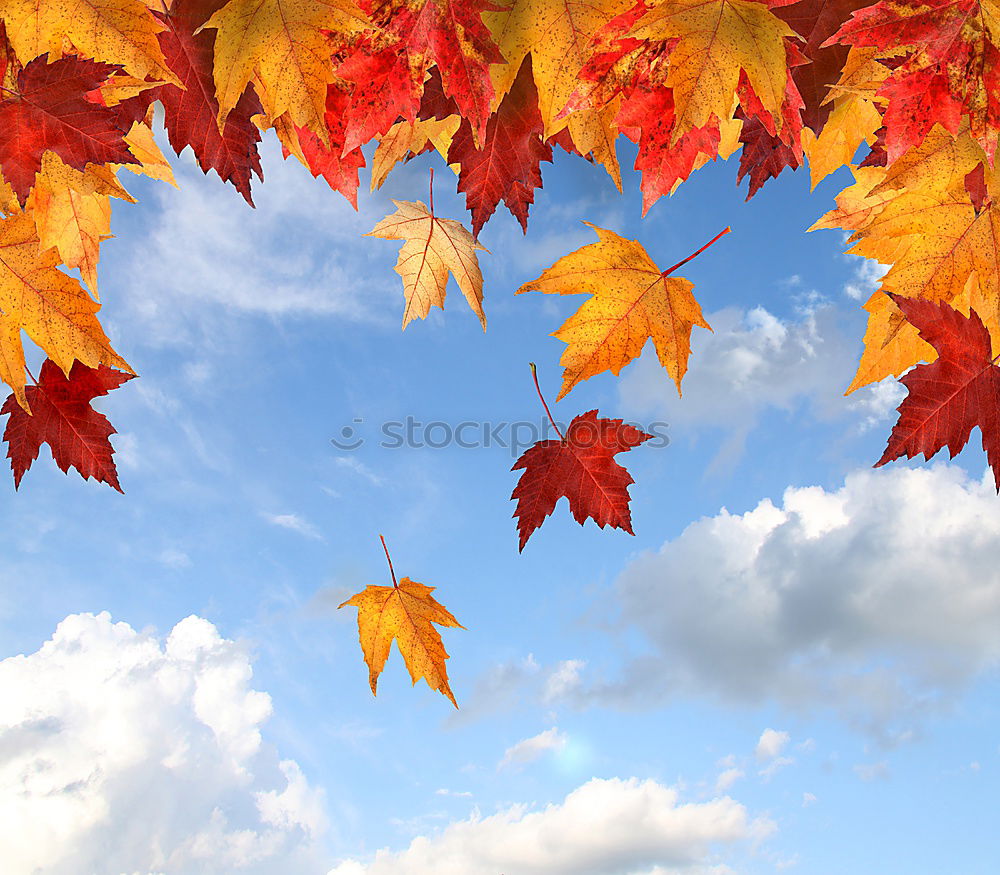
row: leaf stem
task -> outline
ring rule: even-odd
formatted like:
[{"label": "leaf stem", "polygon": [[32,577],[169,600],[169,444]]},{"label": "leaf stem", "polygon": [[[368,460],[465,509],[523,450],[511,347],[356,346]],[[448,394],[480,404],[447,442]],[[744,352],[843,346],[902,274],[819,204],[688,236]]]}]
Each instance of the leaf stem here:
[{"label": "leaf stem", "polygon": [[32,372],[30,368],[25,365],[25,370],[36,386],[38,386],[38,381]]},{"label": "leaf stem", "polygon": [[394,588],[398,589],[398,585],[389,553],[383,536],[380,534],[379,536],[387,559],[391,574]]},{"label": "leaf stem", "polygon": [[536,367],[533,362],[529,362],[533,377],[536,390],[551,423],[553,428],[559,436],[561,441],[565,442],[565,437],[558,427],[542,394],[539,386]]},{"label": "leaf stem", "polygon": [[727,226],[713,238],[693,253],[687,257],[661,273],[661,276],[666,277],[675,270],[693,259],[703,251],[711,246],[723,236],[731,231],[731,227]]},{"label": "leaf stem", "polygon": [[432,166],[430,170],[429,199],[429,209],[431,217],[433,218],[434,212],[433,191],[433,187],[434,169]]}]

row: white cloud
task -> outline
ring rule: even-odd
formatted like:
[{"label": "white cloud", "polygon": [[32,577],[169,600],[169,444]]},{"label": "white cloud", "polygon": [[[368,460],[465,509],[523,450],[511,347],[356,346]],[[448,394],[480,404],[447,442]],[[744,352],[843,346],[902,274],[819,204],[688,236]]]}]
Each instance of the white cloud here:
[{"label": "white cloud", "polygon": [[817,799],[816,795],[810,792],[804,792],[802,799],[802,807],[808,807],[816,803]]},{"label": "white cloud", "polygon": [[721,793],[726,791],[738,780],[745,776],[744,771],[736,767],[732,767],[725,770],[717,777],[715,785],[715,792]]},{"label": "white cloud", "polygon": [[568,794],[564,801],[536,812],[518,804],[485,818],[474,812],[469,819],[452,823],[436,837],[419,836],[404,851],[379,850],[370,864],[349,859],[331,870],[330,875],[496,875],[503,872],[519,875],[647,875],[675,873],[694,875],[731,871],[718,866],[713,847],[758,841],[772,832],[775,826],[766,818],[751,819],[744,806],[727,796],[702,803],[680,803],[677,791],[651,780],[593,779]]},{"label": "white cloud", "polygon": [[338,467],[347,469],[370,481],[373,485],[377,486],[382,485],[383,481],[382,477],[375,473],[372,469],[356,458],[347,456],[337,456],[333,460]]},{"label": "white cloud", "polygon": [[566,746],[567,740],[565,733],[560,732],[555,726],[534,736],[521,740],[505,750],[503,757],[497,766],[498,770],[506,767],[524,765],[535,761],[548,752],[561,750]]},{"label": "white cloud", "polygon": [[767,728],[762,732],[755,749],[755,755],[758,760],[763,760],[772,759],[778,756],[786,746],[790,740],[790,736],[788,732]]},{"label": "white cloud", "polygon": [[583,660],[575,659],[570,659],[559,662],[546,678],[542,694],[543,702],[550,703],[570,694],[580,686],[580,673],[587,663]]},{"label": "white cloud", "polygon": [[630,416],[662,416],[676,434],[691,434],[700,427],[718,428],[729,434],[711,465],[716,469],[732,465],[742,455],[745,439],[765,411],[772,409],[791,411],[806,403],[813,416],[825,420],[847,415],[862,416],[867,428],[891,414],[892,389],[865,387],[843,397],[858,364],[858,341],[841,329],[842,312],[822,300],[801,306],[795,319],[783,320],[759,306],[745,312],[731,307],[706,315],[713,332],[697,329],[692,333],[692,351],[683,384],[683,399],[678,398],[675,387],[650,348],[624,372],[618,384],[621,407]]},{"label": "white cloud", "polygon": [[270,696],[250,688],[252,672],[245,649],[219,635],[212,623],[192,615],[176,625],[164,642],[101,614],[69,615],[36,653],[4,659],[0,667],[0,836],[5,871],[71,875],[82,872],[320,872],[316,840],[326,828],[322,792],[310,787],[293,760],[279,761],[273,750],[261,741],[260,726],[271,713]]},{"label": "white cloud", "polygon": [[758,775],[764,782],[768,781],[780,770],[795,763],[794,758],[785,756],[779,756],[770,760],[764,767],[759,770]]},{"label": "white cloud", "polygon": [[881,280],[888,271],[889,267],[873,260],[851,255],[847,257],[855,261],[854,277],[844,288],[844,293],[850,298],[861,301],[865,301],[878,289]]},{"label": "white cloud", "polygon": [[310,523],[294,513],[279,514],[261,513],[264,519],[273,525],[290,530],[309,538],[322,540],[322,536],[316,528]]},{"label": "white cloud", "polygon": [[[1000,519],[991,471],[973,481],[957,466],[939,462],[928,467],[864,469],[849,474],[841,488],[829,492],[819,487],[788,488],[778,506],[766,499],[744,514],[721,513],[695,522],[657,552],[643,554],[626,567],[616,583],[625,619],[644,631],[655,650],[626,667],[626,680],[590,691],[603,700],[654,701],[679,691],[714,694],[726,700],[759,703],[772,700],[813,708],[830,704],[868,730],[882,732],[894,719],[914,719],[945,704],[977,674],[1000,661],[1000,569]],[[903,730],[894,740],[912,737],[912,730]]]}]

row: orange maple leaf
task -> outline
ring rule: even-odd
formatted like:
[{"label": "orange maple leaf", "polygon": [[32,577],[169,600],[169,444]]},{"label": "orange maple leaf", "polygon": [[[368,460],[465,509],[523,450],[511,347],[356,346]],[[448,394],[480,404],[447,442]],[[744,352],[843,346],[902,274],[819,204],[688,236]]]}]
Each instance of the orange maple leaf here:
[{"label": "orange maple leaf", "polygon": [[358,608],[359,637],[365,661],[369,668],[369,679],[372,692],[376,694],[377,681],[389,655],[391,644],[395,640],[414,684],[423,677],[430,687],[446,696],[458,707],[448,681],[445,660],[449,658],[439,633],[431,623],[452,627],[463,628],[448,610],[430,595],[435,588],[413,581],[404,575],[397,583],[390,559],[393,587],[370,585],[337,607],[354,606]]},{"label": "orange maple leaf", "polygon": [[703,318],[700,306],[692,294],[693,284],[685,278],[668,276],[672,271],[689,260],[729,231],[728,227],[697,252],[665,271],[660,271],[641,244],[586,222],[600,237],[599,243],[589,244],[561,258],[538,278],[521,286],[516,294],[534,290],[552,294],[592,294],[554,335],[568,344],[559,362],[564,366],[563,382],[557,401],[580,382],[608,369],[617,376],[623,367],[637,357],[648,339],[652,337],[660,362],[676,384],[679,395],[690,352],[690,333],[694,325],[713,330]]}]

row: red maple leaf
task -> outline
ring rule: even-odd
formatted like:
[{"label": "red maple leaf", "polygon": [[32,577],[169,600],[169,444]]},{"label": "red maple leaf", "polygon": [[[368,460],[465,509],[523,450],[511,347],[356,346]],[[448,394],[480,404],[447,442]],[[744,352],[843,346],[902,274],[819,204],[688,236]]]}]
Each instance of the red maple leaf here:
[{"label": "red maple leaf", "polygon": [[890,293],[891,298],[922,337],[936,349],[939,357],[934,363],[918,365],[901,378],[909,393],[898,408],[899,418],[893,428],[885,451],[874,468],[903,456],[911,458],[921,452],[927,460],[947,445],[952,459],[965,447],[974,426],[980,426],[983,447],[1000,493],[1000,367],[993,363],[990,333],[974,309],[966,317],[946,303],[910,298]]},{"label": "red maple leaf", "polygon": [[175,0],[168,14],[152,13],[169,28],[158,34],[159,43],[169,66],[185,86],[185,91],[170,83],[149,91],[150,98],[160,100],[164,108],[164,121],[170,144],[179,156],[186,146],[191,147],[203,172],[214,169],[223,181],[231,182],[252,207],[250,186],[251,171],[263,181],[258,147],[261,137],[260,130],[249,119],[263,110],[252,87],[248,87],[226,119],[222,134],[217,125],[218,104],[213,77],[215,30],[195,32],[225,0]]},{"label": "red maple leaf", "polygon": [[976,215],[980,214],[990,199],[985,179],[985,168],[983,163],[980,163],[964,177],[964,185],[970,196]]},{"label": "red maple leaf", "polygon": [[18,76],[17,91],[0,102],[0,168],[23,206],[41,167],[42,154],[51,149],[67,164],[82,171],[88,163],[139,163],[130,152],[123,138],[128,129],[123,129],[114,111],[87,99],[86,95],[106,80],[119,67],[76,57],[66,57],[49,64],[45,54],[28,63]]},{"label": "red maple leaf", "polygon": [[798,0],[790,3],[771,3],[770,7],[776,16],[786,22],[805,40],[805,44],[799,47],[809,63],[793,66],[792,76],[804,102],[802,122],[819,135],[832,109],[832,103],[822,103],[827,98],[829,87],[838,81],[848,55],[848,46],[838,43],[824,44],[846,22],[852,13],[868,4],[868,0]]},{"label": "red maple leaf", "polygon": [[[304,127],[295,127],[301,150],[314,177],[322,176],[334,191],[339,191],[357,210],[357,192],[359,185],[359,169],[365,167],[365,159],[360,147],[344,153],[344,145],[346,118],[345,111],[351,100],[349,93],[332,84],[328,88],[324,118],[331,146],[325,146],[316,134]],[[283,155],[286,159],[290,153],[286,146],[282,146]]]},{"label": "red maple leaf", "polygon": [[343,152],[348,153],[387,131],[401,117],[412,122],[421,103],[421,87],[414,79],[405,52],[394,45],[371,54],[360,45],[341,62],[336,71],[338,78],[354,84],[346,112]]},{"label": "red maple leaf", "polygon": [[488,122],[482,149],[476,149],[468,120],[463,119],[448,152],[448,163],[459,163],[461,167],[457,189],[466,194],[466,206],[471,211],[473,232],[476,237],[502,198],[526,234],[529,205],[533,202],[533,191],[542,185],[540,161],[552,161],[552,147],[542,141],[543,123],[538,107],[537,91],[532,76],[530,59],[526,57],[510,90]]},{"label": "red maple leaf", "polygon": [[889,100],[884,116],[887,131],[886,146],[890,163],[911,146],[919,145],[936,121],[956,135],[963,114],[968,114],[972,133],[992,161],[1000,136],[1000,49],[995,42],[989,12],[976,0],[883,0],[858,11],[827,42],[881,48],[906,47],[905,55],[883,62],[894,71],[877,93]]},{"label": "red maple leaf", "polygon": [[689,177],[700,154],[713,158],[717,156],[720,140],[720,127],[717,119],[702,127],[687,131],[671,146],[675,117],[672,88],[657,86],[650,91],[639,86],[625,97],[615,119],[622,134],[638,144],[639,148],[634,164],[634,169],[641,172],[642,212],[644,217],[655,201],[671,192],[675,184]]},{"label": "red maple leaf", "polygon": [[72,465],[85,479],[92,477],[109,485],[121,492],[109,437],[116,432],[106,417],[93,409],[90,403],[93,398],[106,394],[135,376],[101,365],[95,370],[75,360],[68,379],[54,362],[47,358],[42,366],[37,384],[26,386],[25,395],[32,412],[28,414],[11,394],[0,409],[0,415],[10,414],[2,439],[9,443],[8,450],[16,489],[36,458],[42,443],[48,444],[54,460],[65,474]]},{"label": "red maple leaf", "polygon": [[363,0],[361,6],[386,33],[398,37],[401,45],[420,69],[419,82],[428,66],[433,63],[440,72],[444,93],[454,99],[462,116],[470,122],[478,140],[483,140],[494,92],[489,72],[489,64],[502,63],[504,59],[481,17],[483,12],[504,9],[488,0]]},{"label": "red maple leaf", "polygon": [[518,502],[513,516],[518,519],[519,552],[523,549],[529,537],[553,511],[559,499],[565,495],[575,519],[582,525],[589,516],[602,528],[608,524],[632,534],[628,487],[634,481],[628,471],[614,460],[614,455],[630,450],[652,437],[619,419],[597,419],[597,409],[575,416],[567,429],[565,439],[540,440],[523,453],[511,469],[524,471],[510,497]]}]

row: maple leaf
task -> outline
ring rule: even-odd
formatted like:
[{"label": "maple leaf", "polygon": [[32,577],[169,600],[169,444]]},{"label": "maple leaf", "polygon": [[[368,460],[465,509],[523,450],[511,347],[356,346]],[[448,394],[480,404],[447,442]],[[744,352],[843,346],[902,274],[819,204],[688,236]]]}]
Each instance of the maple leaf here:
[{"label": "maple leaf", "polygon": [[40,249],[56,248],[62,263],[71,268],[79,268],[84,282],[97,295],[97,266],[100,243],[110,237],[111,204],[101,180],[96,178],[94,173],[82,173],[62,163],[53,151],[45,151],[41,170],[27,203],[34,218]]},{"label": "maple leaf", "polygon": [[392,570],[393,587],[370,585],[339,605],[338,609],[347,606],[357,607],[359,638],[365,661],[369,668],[369,679],[372,692],[376,694],[377,682],[388,658],[393,640],[395,640],[414,684],[422,677],[433,690],[439,691],[458,707],[448,681],[445,660],[449,659],[439,632],[432,624],[449,627],[464,628],[444,606],[431,596],[435,588],[416,582],[405,576],[397,582]]},{"label": "maple leaf", "polygon": [[95,369],[76,361],[67,377],[51,359],[46,359],[41,368],[37,384],[26,388],[25,393],[31,412],[27,413],[12,394],[0,409],[0,415],[10,414],[2,438],[9,443],[8,450],[16,489],[36,458],[43,442],[49,446],[54,460],[65,474],[71,465],[86,479],[91,477],[121,492],[109,437],[116,431],[106,417],[93,409],[90,401],[116,388],[135,376],[101,365]]},{"label": "maple leaf", "polygon": [[648,339],[652,338],[660,363],[676,383],[678,395],[690,352],[690,332],[695,324],[711,331],[692,292],[693,284],[684,278],[668,276],[671,272],[726,233],[728,228],[694,254],[666,271],[660,271],[641,244],[584,221],[597,233],[599,240],[562,257],[539,277],[521,286],[516,294],[535,290],[550,294],[591,294],[590,298],[552,335],[568,343],[560,361],[564,368],[563,381],[557,400],[562,398],[579,382],[607,370],[617,375],[625,365],[637,357]]},{"label": "maple leaf", "polygon": [[845,203],[814,224],[813,228],[843,227],[854,231],[850,252],[893,265],[882,280],[882,290],[933,300],[950,300],[960,293],[974,273],[987,297],[995,299],[1000,292],[1000,216],[995,205],[1000,189],[1000,175],[987,169],[983,183],[990,199],[978,212],[965,183],[965,176],[984,159],[979,145],[965,132],[956,139],[938,124],[921,143],[887,168],[867,168],[868,173],[845,193]]},{"label": "maple leaf", "polygon": [[676,121],[673,137],[674,142],[688,130],[705,127],[713,117],[720,120],[730,117],[733,97],[742,73],[762,112],[768,114],[780,131],[787,83],[786,43],[797,34],[768,9],[767,5],[749,0],[670,0],[653,5],[627,34],[630,38],[657,41],[677,39],[670,53],[665,84],[673,89]]},{"label": "maple leaf", "polygon": [[578,76],[590,57],[590,38],[597,30],[630,7],[634,0],[511,0],[509,9],[486,13],[484,17],[507,63],[490,69],[498,97],[511,90],[525,55],[531,54],[533,77],[537,88],[539,109],[543,124],[543,139],[547,140],[568,126],[573,143],[582,155],[593,153],[595,159],[604,165],[621,192],[621,180],[615,147],[617,132],[613,120],[617,107],[616,102],[600,109],[585,109],[560,118],[560,114],[578,84]]},{"label": "maple leaf", "polygon": [[803,124],[817,135],[823,130],[833,107],[828,103],[829,89],[836,83],[846,65],[849,52],[848,46],[838,43],[827,44],[827,40],[835,34],[852,13],[868,5],[868,0],[800,0],[791,3],[769,4],[775,15],[793,28],[805,41],[800,48],[808,63],[794,66],[791,71],[796,86],[804,102],[802,113]]},{"label": "maple leaf", "polygon": [[48,63],[45,55],[30,62],[19,74],[17,92],[0,102],[0,168],[23,206],[41,166],[43,152],[50,148],[67,164],[81,171],[88,163],[138,163],[123,140],[128,128],[118,128],[113,110],[87,101],[85,95],[106,79],[115,68],[106,64],[78,58],[65,58]]},{"label": "maple leaf", "polygon": [[[132,372],[131,368],[112,348],[95,315],[99,307],[77,281],[57,269],[58,257],[54,249],[39,251],[39,240],[31,214],[16,214],[0,221],[0,308],[8,338],[5,343],[20,348],[20,342],[12,343],[9,333],[14,325],[25,331],[68,376],[75,359],[92,368],[104,364]],[[23,368],[14,375],[15,382],[5,379],[17,393],[24,384]]]},{"label": "maple leaf", "polygon": [[438,70],[444,93],[454,99],[459,112],[471,125],[473,138],[477,146],[482,143],[494,96],[494,88],[489,75],[490,64],[504,63],[504,56],[499,50],[482,16],[505,8],[486,0],[389,0],[382,2],[365,1],[365,5],[375,23],[398,37],[408,57],[408,62],[420,71],[420,80],[426,67],[433,63]]},{"label": "maple leaf", "polygon": [[[750,200],[769,178],[777,178],[785,168],[796,169],[801,166],[803,155],[797,130],[791,145],[787,142],[786,137],[768,131],[766,124],[756,116],[744,118],[739,138],[740,142],[743,146],[737,178],[737,186],[745,176],[749,176],[748,194],[746,200]],[[785,125],[782,131],[787,131],[789,126]]]},{"label": "maple leaf", "polygon": [[552,161],[552,148],[541,141],[542,123],[537,104],[537,93],[531,76],[531,60],[527,57],[513,85],[489,120],[482,149],[477,149],[473,141],[471,124],[465,119],[453,138],[447,157],[448,162],[461,165],[457,191],[466,193],[466,206],[471,211],[473,233],[476,237],[502,198],[526,234],[529,204],[533,203],[533,190],[542,186],[540,161]]},{"label": "maple leaf", "polygon": [[331,32],[343,39],[366,32],[372,26],[361,9],[350,0],[230,0],[200,27],[217,29],[214,47],[214,75],[219,112],[217,120],[221,130],[229,113],[236,108],[248,85],[253,81],[269,124],[286,113],[294,125],[311,129],[326,145],[325,121],[327,87],[333,80]]},{"label": "maple leaf", "polygon": [[372,159],[371,182],[371,192],[382,186],[392,168],[398,163],[432,148],[436,150],[446,161],[452,140],[462,121],[459,116],[454,114],[441,119],[432,118],[426,119],[419,118],[412,122],[402,121],[393,125],[381,139]]},{"label": "maple leaf", "polygon": [[[894,69],[878,93],[889,100],[885,115],[887,153],[891,163],[909,146],[918,145],[937,122],[956,135],[963,115],[969,117],[972,134],[992,162],[1000,134],[1000,11],[993,2],[974,0],[924,0],[918,3],[905,0],[883,0],[858,11],[827,41],[879,48],[884,58],[891,60]],[[899,58],[901,48],[906,52]]]},{"label": "maple leaf", "polygon": [[9,42],[21,64],[27,66],[30,61],[48,52],[56,52],[67,40],[77,52],[95,61],[119,65],[140,81],[147,77],[176,83],[177,79],[167,65],[156,38],[162,26],[152,15],[149,7],[139,0],[4,0],[2,14]]},{"label": "maple leaf", "polygon": [[294,125],[287,114],[280,117],[275,124],[275,129],[282,143],[284,157],[293,154],[308,168],[314,177],[323,176],[332,189],[339,192],[357,209],[357,192],[359,185],[359,169],[365,166],[364,156],[360,148],[345,152],[343,146],[347,120],[346,109],[351,99],[348,93],[336,85],[329,85],[323,120],[324,125],[322,138],[310,128]]},{"label": "maple leaf", "polygon": [[353,85],[345,115],[343,151],[347,153],[386,133],[400,117],[412,123],[421,102],[421,89],[413,77],[413,72],[399,46],[392,46],[371,54],[358,48],[351,52],[338,66],[336,72],[338,78]]},{"label": "maple leaf", "polygon": [[167,28],[159,34],[159,42],[168,63],[184,87],[168,83],[150,92],[150,99],[159,99],[164,108],[164,122],[171,146],[179,156],[186,146],[190,146],[203,172],[214,169],[222,180],[232,183],[249,204],[253,206],[250,185],[251,171],[263,180],[258,149],[260,131],[250,118],[263,110],[252,88],[248,86],[228,114],[221,128],[217,123],[219,104],[215,96],[213,69],[215,34],[211,32],[196,32],[204,21],[222,5],[222,0],[174,0],[168,14],[156,14]]},{"label": "maple leaf", "polygon": [[625,468],[614,460],[616,454],[628,451],[653,437],[618,419],[598,418],[596,409],[577,416],[571,421],[563,438],[538,441],[522,454],[510,470],[524,470],[511,496],[517,503],[513,516],[518,519],[519,549],[521,553],[530,536],[552,512],[561,497],[566,497],[574,518],[582,525],[590,517],[602,528],[607,525],[632,533],[628,487],[634,480]]},{"label": "maple leaf", "polygon": [[365,235],[405,241],[400,250],[395,270],[402,278],[406,302],[402,325],[403,329],[414,318],[426,318],[432,305],[443,309],[449,272],[453,275],[470,306],[479,318],[485,331],[486,318],[482,308],[483,280],[476,253],[477,249],[488,252],[465,227],[455,220],[438,218],[424,203],[392,200],[397,211],[381,220],[372,231]]},{"label": "maple leaf", "polygon": [[638,143],[639,148],[633,168],[642,173],[641,188],[643,195],[642,212],[644,216],[659,197],[672,192],[678,184],[689,176],[702,160],[713,160],[723,150],[721,124],[716,118],[703,127],[689,130],[671,145],[675,119],[672,90],[663,86],[653,89],[635,88],[622,103],[615,118],[620,130],[627,137]]},{"label": "maple leaf", "polygon": [[[862,142],[874,143],[876,133],[882,125],[882,117],[874,102],[865,95],[851,92],[845,87],[843,92],[838,89],[832,93],[828,109],[832,108],[818,135],[809,127],[803,127],[801,142],[802,148],[809,161],[811,185],[813,189],[823,179],[841,167],[849,164]],[[874,62],[870,62],[869,67],[875,67],[887,74],[887,70]],[[838,84],[848,85],[850,79],[842,76]]]},{"label": "maple leaf", "polygon": [[965,447],[974,426],[980,426],[983,446],[1000,494],[1000,368],[993,362],[990,333],[974,309],[965,317],[946,303],[912,299],[892,294],[892,301],[901,309],[907,320],[917,328],[922,338],[935,347],[939,358],[931,364],[919,365],[900,379],[909,391],[898,408],[899,418],[893,428],[885,451],[874,468],[903,456],[911,458],[922,452],[926,461],[947,445],[952,459]]}]

